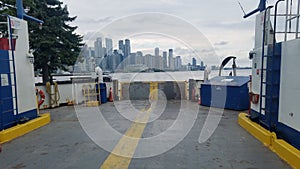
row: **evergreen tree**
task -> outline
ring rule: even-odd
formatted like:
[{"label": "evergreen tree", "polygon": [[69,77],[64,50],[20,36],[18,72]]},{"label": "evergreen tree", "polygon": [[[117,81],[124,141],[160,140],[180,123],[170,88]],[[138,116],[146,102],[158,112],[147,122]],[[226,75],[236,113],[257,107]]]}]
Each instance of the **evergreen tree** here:
[{"label": "evergreen tree", "polygon": [[[76,27],[69,24],[77,18],[75,17],[70,17],[68,11],[67,6],[58,0],[28,0],[24,2],[24,6],[29,7],[28,15],[29,15],[44,21],[44,23],[41,30],[41,26],[34,22],[28,21],[29,29],[30,47],[34,52],[35,61],[34,65],[36,70],[42,69],[43,79],[43,83],[49,82],[50,80],[51,73],[59,68],[62,69],[66,69],[66,66],[74,65],[79,54],[81,50],[82,43],[82,36],[75,33]],[[14,14],[15,17],[15,9],[2,8],[1,13],[5,13]],[[14,5],[16,0],[0,0],[0,2],[9,4]]]},{"label": "evergreen tree", "polygon": [[[14,16],[16,14],[16,10],[12,10],[13,5],[14,7],[15,1],[16,0],[0,0],[0,10],[1,14],[8,14]],[[3,20],[2,18],[1,20]]]},{"label": "evergreen tree", "polygon": [[33,16],[42,20],[45,22],[41,30],[40,26],[34,23],[30,23],[30,47],[34,50],[35,62],[35,69],[42,69],[43,79],[44,83],[50,81],[50,74],[58,68],[63,69],[69,65],[74,65],[79,54],[81,50],[82,42],[82,37],[73,32],[78,28],[75,26],[71,26],[68,24],[76,19],[76,17],[70,17],[68,11],[67,6],[62,6],[63,4],[58,0],[33,0],[33,9],[30,10],[29,15]]}]

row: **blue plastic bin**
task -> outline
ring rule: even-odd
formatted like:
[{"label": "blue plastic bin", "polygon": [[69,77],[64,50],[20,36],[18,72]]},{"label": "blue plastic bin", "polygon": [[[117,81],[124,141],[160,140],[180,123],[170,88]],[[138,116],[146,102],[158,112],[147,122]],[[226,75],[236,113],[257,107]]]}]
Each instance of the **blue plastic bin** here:
[{"label": "blue plastic bin", "polygon": [[228,76],[226,77],[220,76],[213,78],[212,79],[201,84],[201,104],[204,106],[208,106],[228,109],[237,110],[245,110],[249,108],[249,94],[248,83],[250,79],[249,77],[241,76]]},{"label": "blue plastic bin", "polygon": [[[100,88],[100,92],[101,104],[108,102],[107,101],[107,94],[106,87],[106,83],[100,83],[98,86],[96,83],[96,87],[97,93],[99,90],[99,86]],[[99,97],[97,97],[97,100],[99,100]]]},{"label": "blue plastic bin", "polygon": [[100,83],[100,91],[101,99],[101,103],[106,103],[107,101],[107,94],[106,87],[106,83]]}]

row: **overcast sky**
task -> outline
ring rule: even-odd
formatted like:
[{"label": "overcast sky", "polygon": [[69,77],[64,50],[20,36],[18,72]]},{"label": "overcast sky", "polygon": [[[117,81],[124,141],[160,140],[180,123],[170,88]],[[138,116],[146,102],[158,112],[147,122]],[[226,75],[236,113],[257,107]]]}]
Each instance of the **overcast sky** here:
[{"label": "overcast sky", "polygon": [[[78,18],[73,24],[78,26],[78,33],[84,35],[88,45],[98,36],[107,36],[113,39],[115,49],[119,39],[126,38],[130,38],[133,52],[141,50],[145,53],[154,54],[154,47],[159,47],[161,51],[171,48],[175,48],[175,55],[181,55],[185,63],[190,62],[193,55],[197,56],[198,60],[202,60],[209,65],[218,65],[225,56],[233,55],[238,57],[237,64],[241,66],[250,66],[250,62],[248,58],[249,51],[253,48],[254,42],[254,16],[243,20],[243,13],[238,4],[238,0],[157,0],[153,1],[147,0],[91,0],[87,1],[71,0],[61,0],[68,6],[71,16],[77,16]],[[259,0],[239,0],[247,12],[256,8]]]}]

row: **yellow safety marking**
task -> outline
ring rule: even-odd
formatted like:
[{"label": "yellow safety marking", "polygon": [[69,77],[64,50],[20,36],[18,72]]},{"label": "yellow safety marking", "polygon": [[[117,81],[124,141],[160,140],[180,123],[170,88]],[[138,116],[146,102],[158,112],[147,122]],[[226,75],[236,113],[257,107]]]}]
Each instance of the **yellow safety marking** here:
[{"label": "yellow safety marking", "polygon": [[151,109],[149,108],[147,111],[143,110],[137,116],[134,123],[131,126],[126,132],[115,147],[111,154],[108,157],[104,162],[100,168],[101,169],[127,169],[129,165],[134,154],[140,139],[148,121],[150,114]]},{"label": "yellow safety marking", "polygon": [[274,152],[284,160],[292,167],[296,169],[299,169],[300,167],[300,151],[283,140],[279,139],[275,139],[272,145],[271,150]]},{"label": "yellow safety marking", "polygon": [[122,84],[124,83],[120,83],[120,90],[119,88],[120,94],[120,100],[123,100],[123,90],[122,89],[123,85]]},{"label": "yellow safety marking", "polygon": [[258,124],[253,122],[247,117],[248,115],[244,113],[240,113],[239,115],[238,122],[240,126],[241,126],[254,136],[256,138],[261,141],[264,145],[269,146],[271,143],[271,133],[263,128],[263,127]]},{"label": "yellow safety marking", "polygon": [[158,100],[158,82],[150,82],[150,100]]},{"label": "yellow safety marking", "polygon": [[[101,98],[100,95],[100,86],[98,86],[99,89],[97,93],[96,86],[96,85],[100,85],[96,83],[88,83],[82,86],[82,87],[84,98],[85,105],[88,107],[95,107],[100,105]],[[99,96],[100,101],[97,100],[97,96]]]},{"label": "yellow safety marking", "polygon": [[300,150],[297,149],[285,141],[281,139],[277,139],[276,134],[269,131],[258,125],[257,123],[253,122],[247,117],[248,115],[244,113],[239,113],[238,123],[251,134],[266,145],[268,147],[281,158],[287,162],[292,167],[296,169],[300,169]]},{"label": "yellow safety marking", "polygon": [[11,141],[12,140],[23,135],[41,127],[49,123],[50,123],[51,119],[50,118],[50,114],[48,113],[44,114],[42,114],[41,117],[39,117],[28,122],[27,123],[18,125],[2,131],[0,133],[0,144]]}]

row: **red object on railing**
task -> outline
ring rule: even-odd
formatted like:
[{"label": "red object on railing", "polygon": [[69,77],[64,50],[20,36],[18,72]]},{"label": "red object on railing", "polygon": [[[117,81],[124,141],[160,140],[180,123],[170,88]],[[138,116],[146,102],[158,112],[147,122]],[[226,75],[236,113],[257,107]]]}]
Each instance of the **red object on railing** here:
[{"label": "red object on railing", "polygon": [[11,46],[9,44],[9,39],[7,38],[0,38],[0,50],[10,50],[15,50],[16,43],[16,39],[12,39],[12,49],[11,48]]}]

